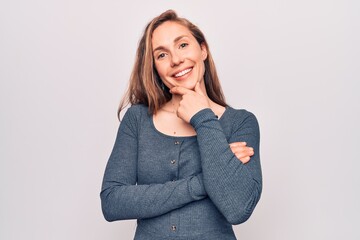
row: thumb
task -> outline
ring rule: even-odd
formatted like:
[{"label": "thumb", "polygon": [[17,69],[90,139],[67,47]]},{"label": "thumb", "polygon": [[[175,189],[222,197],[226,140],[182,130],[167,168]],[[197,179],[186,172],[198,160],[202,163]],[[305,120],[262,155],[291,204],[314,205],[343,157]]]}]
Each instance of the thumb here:
[{"label": "thumb", "polygon": [[200,86],[200,81],[198,81],[195,86],[194,90],[195,92],[200,94],[204,96],[205,96],[205,95]]}]

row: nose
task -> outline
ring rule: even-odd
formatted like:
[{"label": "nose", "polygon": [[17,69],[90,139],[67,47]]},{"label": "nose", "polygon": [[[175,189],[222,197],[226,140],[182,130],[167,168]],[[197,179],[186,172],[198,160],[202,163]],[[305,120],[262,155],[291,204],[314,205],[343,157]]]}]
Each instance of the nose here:
[{"label": "nose", "polygon": [[174,67],[179,65],[184,62],[183,58],[181,54],[175,52],[175,53],[172,54],[171,61],[171,67]]}]

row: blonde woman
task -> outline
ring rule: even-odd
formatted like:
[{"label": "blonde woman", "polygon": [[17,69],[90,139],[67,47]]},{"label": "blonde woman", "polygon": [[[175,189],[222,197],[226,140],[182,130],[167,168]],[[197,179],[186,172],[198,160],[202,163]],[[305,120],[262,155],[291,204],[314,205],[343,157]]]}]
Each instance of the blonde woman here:
[{"label": "blonde woman", "polygon": [[247,221],[260,198],[262,187],[262,179],[259,152],[259,128],[255,115],[245,110],[236,110],[226,104],[209,47],[202,32],[187,19],[179,18],[174,11],[168,10],[152,20],[147,26],[138,46],[136,60],[130,80],[128,91],[120,105],[118,115],[127,104],[131,105],[122,119],[114,146],[106,167],[101,193],[102,209],[106,220],[111,221],[127,219],[137,219],[137,227],[134,239],[140,240],[179,239],[195,239],[218,240],[236,239],[232,226]]}]

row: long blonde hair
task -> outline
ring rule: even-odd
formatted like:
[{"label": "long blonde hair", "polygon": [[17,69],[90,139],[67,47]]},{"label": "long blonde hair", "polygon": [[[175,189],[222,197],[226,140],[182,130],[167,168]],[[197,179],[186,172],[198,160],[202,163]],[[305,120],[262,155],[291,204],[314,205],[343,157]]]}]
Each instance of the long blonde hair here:
[{"label": "long blonde hair", "polygon": [[204,81],[208,97],[216,103],[223,106],[227,106],[221,87],[216,70],[214,62],[204,35],[199,28],[186,19],[178,17],[176,13],[172,10],[168,10],[153,19],[146,27],[138,46],[135,63],[130,78],[129,86],[125,95],[121,101],[118,110],[118,117],[121,111],[129,104],[143,104],[147,106],[151,114],[156,113],[161,107],[164,104],[170,100],[172,95],[170,94],[169,90],[162,82],[155,67],[154,62],[152,44],[152,35],[155,29],[163,23],[167,21],[172,21],[180,24],[188,28],[199,44],[203,44],[207,50],[207,59],[204,61],[205,67]]}]

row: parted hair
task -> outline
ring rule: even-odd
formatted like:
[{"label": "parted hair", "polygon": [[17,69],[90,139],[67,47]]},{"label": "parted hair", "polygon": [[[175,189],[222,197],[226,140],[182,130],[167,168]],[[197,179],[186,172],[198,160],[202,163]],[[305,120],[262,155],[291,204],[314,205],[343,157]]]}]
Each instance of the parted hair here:
[{"label": "parted hair", "polygon": [[135,63],[131,74],[128,88],[120,103],[118,110],[118,116],[120,116],[120,112],[129,104],[143,104],[149,107],[149,113],[154,114],[167,102],[172,98],[168,88],[164,85],[155,68],[152,45],[152,35],[155,29],[163,23],[167,21],[172,21],[187,27],[200,45],[204,45],[207,50],[207,57],[204,62],[205,68],[204,80],[207,94],[210,99],[216,103],[223,106],[227,106],[221,87],[214,62],[204,35],[199,28],[186,19],[178,17],[175,11],[171,10],[167,10],[149,22],[145,29],[138,46],[136,56]]}]

